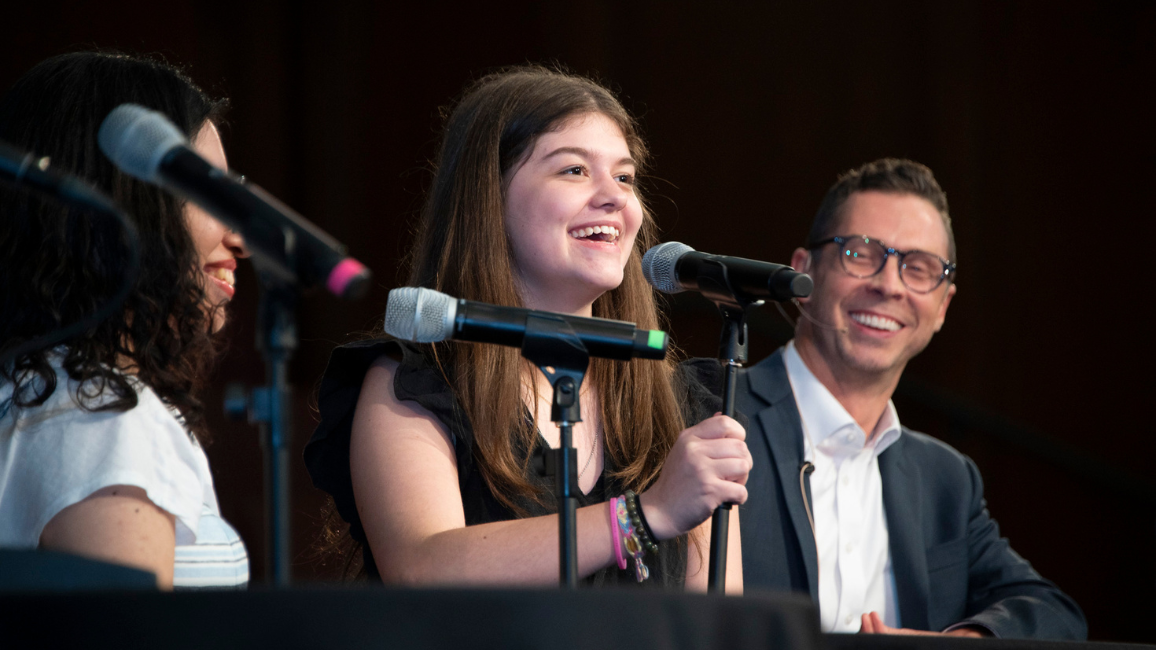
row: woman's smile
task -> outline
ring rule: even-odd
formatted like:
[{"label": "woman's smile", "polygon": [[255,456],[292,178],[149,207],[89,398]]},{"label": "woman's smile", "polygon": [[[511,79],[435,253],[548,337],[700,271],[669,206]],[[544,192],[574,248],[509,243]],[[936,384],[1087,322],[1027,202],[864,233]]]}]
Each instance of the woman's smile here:
[{"label": "woman's smile", "polygon": [[618,287],[642,222],[643,209],[634,188],[635,163],[618,124],[602,114],[592,113],[571,117],[562,128],[542,134],[524,161],[514,169],[506,194],[506,229],[514,257],[516,278],[527,306],[557,312],[589,314],[591,304],[599,295]]}]

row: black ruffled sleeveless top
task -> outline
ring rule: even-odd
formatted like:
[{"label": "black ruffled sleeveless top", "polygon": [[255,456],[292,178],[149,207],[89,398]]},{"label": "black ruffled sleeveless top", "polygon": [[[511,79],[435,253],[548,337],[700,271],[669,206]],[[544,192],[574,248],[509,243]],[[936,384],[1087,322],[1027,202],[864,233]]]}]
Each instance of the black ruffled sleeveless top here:
[{"label": "black ruffled sleeveless top", "polygon": [[[333,351],[320,387],[318,399],[321,420],[304,451],[305,464],[315,486],[333,496],[338,513],[350,526],[350,536],[362,546],[365,570],[372,579],[380,579],[356,507],[351,481],[349,447],[352,423],[363,380],[368,368],[379,356],[388,355],[401,361],[393,382],[396,398],[415,402],[434,414],[448,430],[453,440],[466,525],[472,525],[516,519],[518,515],[495,498],[484,479],[474,456],[474,438],[471,425],[440,370],[413,344],[391,340],[371,340],[342,345]],[[676,395],[682,397],[683,415],[689,427],[721,410],[721,376],[717,360],[697,359],[681,363],[676,378]],[[658,555],[645,557],[652,576],[641,586],[679,588],[685,583],[687,543],[685,536],[659,543]],[[602,476],[588,494],[578,494],[578,507],[604,503],[627,489],[610,476],[614,469],[607,455]],[[632,567],[623,571],[612,565],[584,579],[588,586],[638,586]],[[521,504],[529,517],[557,513],[556,503],[541,504],[528,500]],[[552,481],[531,469],[527,479],[550,494]],[[541,454],[549,448],[540,435],[534,453]]]}]

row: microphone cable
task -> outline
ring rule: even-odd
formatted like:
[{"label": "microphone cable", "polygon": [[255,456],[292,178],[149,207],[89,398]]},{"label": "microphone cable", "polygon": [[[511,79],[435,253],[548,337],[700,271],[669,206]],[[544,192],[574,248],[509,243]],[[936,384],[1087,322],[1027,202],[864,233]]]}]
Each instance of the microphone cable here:
[{"label": "microphone cable", "polygon": [[815,470],[814,464],[810,461],[805,460],[800,467],[799,472],[799,486],[805,509],[806,514],[815,543],[816,555],[816,563],[817,579],[822,570],[821,561],[819,555],[817,533],[815,522],[808,495],[806,481]]},{"label": "microphone cable", "polygon": [[[106,303],[90,314],[72,323],[64,325],[5,350],[0,349],[0,372],[23,356],[36,350],[53,347],[95,326],[115,313],[123,304],[134,286],[139,273],[141,253],[138,230],[126,213],[100,191],[75,176],[48,172],[48,157],[36,159],[32,153],[26,153],[14,166],[13,161],[0,156],[0,177],[8,180],[16,187],[27,187],[79,209],[93,211],[112,218],[119,226],[123,241],[127,249],[127,262],[120,287]],[[10,147],[3,147],[2,153]]]}]

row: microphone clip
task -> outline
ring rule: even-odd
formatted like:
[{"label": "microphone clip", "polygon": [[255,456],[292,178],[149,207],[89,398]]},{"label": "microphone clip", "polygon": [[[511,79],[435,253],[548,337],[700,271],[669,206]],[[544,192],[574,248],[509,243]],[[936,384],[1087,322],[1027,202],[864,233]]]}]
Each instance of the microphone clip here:
[{"label": "microphone clip", "polygon": [[527,316],[522,345],[522,356],[539,367],[553,388],[551,419],[559,426],[559,447],[549,451],[543,469],[553,475],[558,506],[560,582],[566,587],[577,588],[577,543],[576,520],[577,496],[579,492],[576,450],[573,445],[573,424],[581,421],[580,408],[580,386],[589,364],[590,356],[586,347],[569,322],[560,316],[542,313],[531,313]]},{"label": "microphone clip", "polygon": [[539,313],[532,313],[527,316],[525,332],[522,344],[522,356],[536,365],[547,378],[554,390],[550,419],[555,422],[575,423],[581,421],[579,393],[584,376],[589,364],[589,354],[584,344],[567,321],[561,318]]},{"label": "microphone clip", "polygon": [[764,304],[764,300],[749,296],[738,287],[736,283],[731,283],[728,267],[723,261],[709,258],[702,261],[699,270],[697,279],[699,292],[722,310],[728,308],[744,311],[748,308]]},{"label": "microphone clip", "polygon": [[699,268],[698,279],[698,291],[717,306],[724,321],[719,347],[719,359],[731,365],[741,366],[748,361],[748,329],[746,321],[747,310],[765,304],[764,300],[748,296],[730,281],[727,265],[719,260],[705,259]]}]

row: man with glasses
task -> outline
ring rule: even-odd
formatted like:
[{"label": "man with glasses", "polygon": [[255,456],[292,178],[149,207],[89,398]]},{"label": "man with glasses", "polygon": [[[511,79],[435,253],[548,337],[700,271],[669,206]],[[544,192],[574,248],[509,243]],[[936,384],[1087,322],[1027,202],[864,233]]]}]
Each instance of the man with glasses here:
[{"label": "man with glasses", "polygon": [[986,510],[980,474],[971,460],[941,442],[902,427],[890,398],[908,361],[924,349],[943,323],[956,289],[955,247],[946,198],[929,168],[911,161],[883,158],[842,175],[826,195],[812,224],[807,247],[795,250],[791,265],[812,275],[815,285],[812,295],[802,302],[794,339],[771,356],[739,374],[735,407],[749,418],[747,442],[755,462],[748,483],[749,500],[741,508],[745,588],[807,592],[819,605],[823,631],[1086,639],[1086,623],[1077,605],[1011,549]]}]

